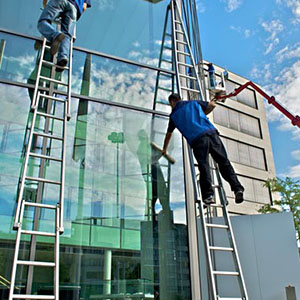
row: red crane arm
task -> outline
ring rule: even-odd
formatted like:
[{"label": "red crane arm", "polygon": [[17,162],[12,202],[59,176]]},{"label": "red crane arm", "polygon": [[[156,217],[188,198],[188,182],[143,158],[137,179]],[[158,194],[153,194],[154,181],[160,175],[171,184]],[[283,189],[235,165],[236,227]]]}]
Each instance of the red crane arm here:
[{"label": "red crane arm", "polygon": [[300,128],[300,116],[298,115],[294,116],[281,105],[277,102],[276,101],[274,96],[269,97],[271,96],[268,95],[261,89],[256,85],[252,82],[250,81],[237,88],[232,92],[227,95],[221,96],[216,96],[216,100],[223,100],[237,95],[249,86],[250,86],[265,98],[267,99],[268,103],[273,105],[274,106],[288,118],[290,119],[292,124]]}]

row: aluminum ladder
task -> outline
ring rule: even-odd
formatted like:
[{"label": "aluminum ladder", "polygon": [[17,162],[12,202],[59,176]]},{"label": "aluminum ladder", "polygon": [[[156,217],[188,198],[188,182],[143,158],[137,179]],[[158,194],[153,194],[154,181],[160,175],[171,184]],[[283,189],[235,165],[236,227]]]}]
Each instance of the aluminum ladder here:
[{"label": "aluminum ladder", "polygon": [[[217,199],[216,203],[207,206],[198,198],[197,202],[200,214],[204,236],[205,249],[207,253],[207,261],[209,273],[209,282],[212,299],[225,300],[249,300],[239,257],[237,248],[229,215],[227,208],[228,202],[218,167],[216,163],[211,160],[211,170],[213,183],[213,187],[215,191],[215,199]],[[221,297],[219,289],[218,291],[217,278],[223,276],[236,277],[239,285],[239,291],[234,292],[241,294],[237,297]],[[234,270],[232,271],[217,270],[216,256],[217,252],[226,252],[232,254],[232,258],[230,261],[234,266]],[[224,246],[216,245],[215,238],[215,230],[224,230],[229,246]],[[198,180],[197,182],[197,192],[199,197],[200,191],[200,185]]]},{"label": "aluminum ladder", "polygon": [[[215,189],[218,189],[221,201],[221,204],[216,204],[206,207],[202,201],[198,187],[197,179],[193,159],[193,155],[190,147],[188,147],[191,169],[196,196],[196,202],[200,211],[200,217],[204,234],[204,241],[208,271],[208,275],[210,298],[213,300],[249,300],[237,250],[230,220],[226,206],[227,202],[220,175],[217,165],[213,163],[214,167],[212,170],[217,178],[218,184],[213,185]],[[171,0],[171,4],[172,33],[174,52],[175,67],[178,91],[182,99],[197,99],[204,100],[203,94],[196,66],[187,32],[181,16],[181,12],[176,0]],[[216,276],[237,276],[240,284],[241,297],[235,298],[221,297],[218,291],[216,281]],[[236,272],[214,270],[213,265],[214,251],[228,251],[232,253],[235,262]],[[231,245],[229,248],[216,246],[210,243],[214,228],[226,230]],[[211,209],[214,207],[222,208],[225,225],[214,224],[208,220],[211,220]],[[205,215],[205,210],[207,210],[207,219]]]},{"label": "aluminum ladder", "polygon": [[[65,180],[66,138],[67,122],[70,118],[71,85],[72,63],[73,37],[70,42],[69,66],[59,68],[68,71],[67,82],[65,82],[55,79],[56,59],[56,55],[51,62],[45,59],[45,51],[49,51],[50,47],[44,38],[43,40],[32,101],[31,105],[32,119],[25,155],[24,162],[19,184],[16,213],[13,227],[17,231],[12,270],[9,300],[18,299],[50,299],[59,300],[59,239],[64,230],[63,223],[64,188]],[[53,295],[36,295],[31,294],[33,273],[33,267],[41,267],[54,268],[54,288]],[[38,236],[44,236],[54,238],[54,262],[35,261],[36,245]],[[40,231],[38,222],[40,217],[40,210],[49,210],[54,211],[55,216],[53,222],[55,226],[54,232],[48,232]],[[25,294],[15,294],[17,266],[28,266],[27,286]],[[59,187],[58,201],[56,205],[51,205],[44,203],[42,199],[43,189],[45,184],[54,185]],[[46,162],[52,161],[58,162],[60,166],[60,180],[54,180],[46,179],[44,170]],[[28,234],[31,238],[31,246],[28,260],[23,260],[19,259],[21,237]],[[26,182],[37,184],[39,197],[34,201],[25,201]],[[34,212],[33,228],[30,230],[24,229],[24,213],[28,207],[33,208]],[[46,153],[47,143],[56,140],[61,146],[60,157],[52,156]],[[39,159],[40,161],[38,176],[35,177],[28,174],[30,159]],[[53,95],[55,86],[64,86],[67,90],[67,94],[65,98],[61,98]],[[39,138],[43,140],[42,154],[32,151],[34,138]],[[55,121],[61,123],[61,135],[55,135],[49,128],[49,123]],[[43,66],[51,67],[51,73],[50,77],[43,76],[41,73]],[[60,102],[62,106],[62,115],[58,115],[56,110],[51,108]],[[47,107],[46,112],[40,111],[40,102],[47,101]],[[45,120],[43,129],[37,128],[38,123],[36,118]],[[39,83],[49,82],[49,93],[46,94],[45,89]],[[74,28],[74,37],[75,35],[75,26]]]}]

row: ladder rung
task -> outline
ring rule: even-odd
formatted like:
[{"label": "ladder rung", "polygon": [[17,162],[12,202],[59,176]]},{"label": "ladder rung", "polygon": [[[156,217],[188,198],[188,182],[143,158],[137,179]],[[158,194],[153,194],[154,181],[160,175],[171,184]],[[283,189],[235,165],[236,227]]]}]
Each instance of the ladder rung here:
[{"label": "ladder rung", "polygon": [[184,35],[184,32],[180,30],[175,30],[175,32],[179,33]]},{"label": "ladder rung", "polygon": [[22,265],[34,266],[47,267],[55,267],[56,264],[53,262],[48,262],[32,261],[25,261],[19,260],[18,259],[17,264]]},{"label": "ladder rung", "polygon": [[51,96],[44,94],[40,94],[41,99],[42,98],[45,98],[61,102],[63,102],[63,103],[67,100],[65,99],[59,98],[52,96]]},{"label": "ladder rung", "polygon": [[162,87],[158,87],[158,89],[164,90],[170,92],[172,92],[172,90],[167,88]]},{"label": "ladder rung", "polygon": [[47,236],[54,237],[57,235],[54,233],[45,232],[37,231],[25,230],[21,230],[22,235],[23,234],[34,235]]},{"label": "ladder rung", "polygon": [[44,76],[40,76],[40,79],[45,81],[49,81],[54,83],[66,86],[68,86],[68,83],[65,83],[55,79],[49,78]]},{"label": "ladder rung", "polygon": [[[167,101],[160,100],[158,101],[157,102],[157,103],[165,105],[169,105],[171,104]],[[162,165],[161,163],[160,165]]]},{"label": "ladder rung", "polygon": [[41,182],[48,183],[52,184],[61,185],[61,182],[47,179],[43,178],[39,178],[28,176],[26,176],[25,179],[28,180]]},{"label": "ladder rung", "polygon": [[206,224],[207,227],[217,228],[224,229],[228,229],[228,226],[227,225],[215,224]]},{"label": "ladder rung", "polygon": [[69,69],[69,67],[67,67],[59,66],[53,63],[54,62],[45,61],[47,60],[42,60],[43,63],[51,66],[60,68],[61,69]]},{"label": "ladder rung", "polygon": [[245,298],[232,298],[224,297],[226,298],[222,297],[219,297],[218,300],[245,300]]},{"label": "ladder rung", "polygon": [[223,205],[219,204],[210,204],[211,207],[223,208]]},{"label": "ladder rung", "polygon": [[174,63],[172,61],[164,59],[163,59],[160,61],[165,62],[170,64]]},{"label": "ladder rung", "polygon": [[56,209],[57,207],[58,206],[52,205],[39,203],[31,202],[26,202],[28,201],[24,202],[24,205],[30,206],[43,208],[50,209]]},{"label": "ladder rung", "polygon": [[173,78],[173,75],[168,74],[164,73],[161,72],[159,75],[159,76],[163,76],[169,78]]},{"label": "ladder rung", "polygon": [[193,65],[181,62],[178,62],[179,65],[182,65],[188,67],[193,68]]},{"label": "ladder rung", "polygon": [[168,50],[171,50],[172,52],[173,48],[168,46],[166,46],[162,47]]},{"label": "ladder rung", "polygon": [[193,89],[185,87],[181,87],[181,89],[193,92],[199,93],[200,95],[200,91],[198,90]]},{"label": "ladder rung", "polygon": [[234,249],[233,248],[223,247],[210,246],[209,248],[210,250],[219,251],[226,251],[233,252]]},{"label": "ladder rung", "polygon": [[213,271],[213,274],[216,275],[232,276],[238,276],[240,275],[239,272],[222,271]]},{"label": "ladder rung", "polygon": [[14,294],[12,298],[15,299],[24,299],[41,300],[55,300],[55,296],[45,295],[36,295]]},{"label": "ladder rung", "polygon": [[179,74],[180,78],[181,77],[187,78],[193,80],[197,80],[197,78],[195,77],[182,74]]},{"label": "ladder rung", "polygon": [[44,159],[58,161],[58,162],[62,162],[62,159],[60,158],[50,156],[34,153],[30,152],[29,155],[33,157]]},{"label": "ladder rung", "polygon": [[169,37],[172,37],[172,34],[168,33],[164,34]]},{"label": "ladder rung", "polygon": [[64,121],[64,119],[60,117],[54,116],[55,115],[39,112],[37,110],[37,115],[38,115],[42,116],[46,118],[50,118],[62,121]]},{"label": "ladder rung", "polygon": [[180,44],[188,45],[185,41],[177,40],[175,41],[178,43],[182,43]]},{"label": "ladder rung", "polygon": [[177,53],[188,56],[192,56],[190,54],[182,51],[177,51]]},{"label": "ladder rung", "polygon": [[175,23],[177,23],[181,24],[181,22],[177,20],[175,20]]},{"label": "ladder rung", "polygon": [[40,132],[33,132],[34,135],[40,136],[48,138],[56,139],[57,140],[61,140],[62,142],[63,138],[61,137],[53,135]]}]

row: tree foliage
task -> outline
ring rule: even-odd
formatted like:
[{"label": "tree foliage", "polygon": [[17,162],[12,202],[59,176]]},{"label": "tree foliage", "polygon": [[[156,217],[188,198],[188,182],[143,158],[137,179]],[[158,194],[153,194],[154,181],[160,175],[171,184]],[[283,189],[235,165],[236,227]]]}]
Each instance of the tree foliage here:
[{"label": "tree foliage", "polygon": [[269,204],[264,205],[258,212],[265,213],[275,213],[283,211],[292,213],[297,234],[298,239],[300,239],[300,181],[287,177],[283,179],[277,178],[267,179],[265,186],[269,188],[272,192],[276,192],[280,194],[280,199],[273,200],[273,205]]}]

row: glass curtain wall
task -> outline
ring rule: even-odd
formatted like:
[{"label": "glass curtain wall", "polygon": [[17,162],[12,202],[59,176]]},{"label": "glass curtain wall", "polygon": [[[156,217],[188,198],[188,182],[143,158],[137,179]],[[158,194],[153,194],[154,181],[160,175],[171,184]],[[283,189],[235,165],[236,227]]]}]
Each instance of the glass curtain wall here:
[{"label": "glass curtain wall", "polygon": [[[97,32],[110,30],[110,36],[105,43],[98,45],[111,45],[107,50],[88,44],[102,40],[84,32],[84,17],[81,21],[83,27],[78,26],[77,45],[121,56],[117,58],[77,49],[74,53],[72,92],[72,118],[68,123],[64,223],[65,231],[61,237],[60,258],[60,299],[191,299],[187,227],[185,202],[181,137],[175,133],[168,150],[175,160],[174,164],[161,156],[155,145],[161,147],[168,122],[169,106],[165,105],[168,93],[161,92],[154,103],[156,79],[159,71],[144,64],[157,65],[165,10],[168,1],[162,1],[155,4],[143,0],[119,1],[93,1],[93,11],[87,12],[89,26]],[[28,36],[18,36],[0,30],[0,39],[4,45],[1,58],[0,75],[0,96],[2,107],[0,114],[0,229],[0,299],[7,299],[16,232],[12,230],[15,212],[17,192],[31,120],[30,105],[40,49],[40,42]],[[0,26],[20,33],[37,35],[34,20],[38,18],[40,1],[9,1],[6,7],[0,3]],[[53,270],[34,267],[32,294],[52,294],[53,284]],[[37,237],[36,261],[53,261],[54,241],[46,237]],[[42,194],[42,203],[57,204],[58,187],[44,183]],[[41,211],[38,222],[39,230],[54,231],[54,217],[51,212]],[[133,32],[132,26],[139,27],[139,20],[144,22],[144,34],[137,32],[130,38],[119,41],[118,31],[128,23],[128,31]],[[59,180],[59,162],[49,161],[44,166],[45,178]],[[25,293],[28,267],[24,266],[17,270],[17,293]],[[37,185],[27,181],[24,196],[27,201],[35,201],[37,196]],[[28,260],[31,242],[30,236],[22,237],[20,259]],[[47,154],[58,157],[61,150],[60,141],[47,142]],[[22,228],[32,229],[34,214],[33,209],[26,209]],[[29,170],[31,176],[37,176],[41,162],[39,158],[30,159]],[[60,136],[62,128],[59,121],[53,119],[49,125],[51,133]],[[170,76],[160,82],[165,88],[172,89],[172,71],[164,70]],[[32,151],[40,153],[43,143],[43,137],[34,139]],[[107,12],[114,18],[102,29],[98,22]],[[13,23],[6,16],[20,14],[22,8],[29,13]],[[36,130],[43,131],[45,127],[45,120],[37,118]],[[145,50],[141,56],[128,54],[138,47]],[[59,103],[51,108],[62,113],[62,107]],[[125,18],[121,13],[122,9],[131,13]],[[64,97],[64,90],[56,90],[57,95]],[[42,73],[47,76],[51,69],[43,68]],[[66,74],[56,75],[58,80],[64,80]],[[136,63],[122,60],[123,57],[134,59]],[[48,103],[41,103],[41,110]],[[28,2],[32,4],[31,9],[27,7]],[[137,18],[135,25],[132,16]]]}]

